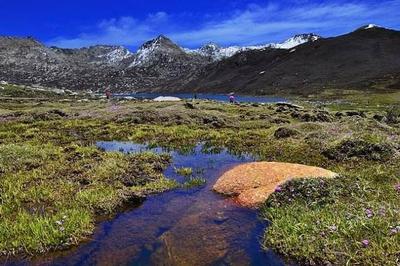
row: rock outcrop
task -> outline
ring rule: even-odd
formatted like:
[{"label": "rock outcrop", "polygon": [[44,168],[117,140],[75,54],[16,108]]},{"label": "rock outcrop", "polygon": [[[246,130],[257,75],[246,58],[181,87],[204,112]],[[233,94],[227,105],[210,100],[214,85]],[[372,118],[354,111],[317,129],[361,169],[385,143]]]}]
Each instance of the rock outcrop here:
[{"label": "rock outcrop", "polygon": [[224,173],[217,181],[212,190],[227,196],[235,197],[238,203],[244,206],[253,208],[259,207],[268,197],[272,193],[282,184],[289,180],[296,178],[317,178],[319,177],[332,178],[338,175],[331,171],[321,168],[298,164],[274,162],[254,162],[239,165]]}]

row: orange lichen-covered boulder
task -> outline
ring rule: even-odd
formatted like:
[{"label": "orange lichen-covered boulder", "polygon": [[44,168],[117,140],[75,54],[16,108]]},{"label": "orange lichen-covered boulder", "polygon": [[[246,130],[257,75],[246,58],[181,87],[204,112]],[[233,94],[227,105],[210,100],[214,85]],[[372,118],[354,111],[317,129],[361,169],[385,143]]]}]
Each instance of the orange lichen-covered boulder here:
[{"label": "orange lichen-covered boulder", "polygon": [[337,174],[331,171],[321,168],[298,164],[274,162],[254,162],[252,163],[247,163],[236,166],[224,173],[217,181],[213,187],[213,190],[224,195],[235,197],[240,204],[247,207],[257,207],[264,202],[265,202],[269,195],[275,191],[276,187],[293,178],[315,178],[320,177],[331,178],[336,176]]}]

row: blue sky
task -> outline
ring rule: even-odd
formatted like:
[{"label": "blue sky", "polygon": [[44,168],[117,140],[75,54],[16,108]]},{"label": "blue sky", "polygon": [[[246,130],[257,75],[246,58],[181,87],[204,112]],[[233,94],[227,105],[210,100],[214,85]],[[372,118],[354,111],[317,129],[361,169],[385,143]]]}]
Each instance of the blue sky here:
[{"label": "blue sky", "polygon": [[134,50],[144,42],[162,33],[183,46],[193,48],[212,41],[224,46],[231,45],[249,45],[283,41],[295,34],[312,32],[326,37],[338,35],[349,32],[362,25],[371,23],[400,30],[400,0],[362,1],[337,1],[300,0],[288,1],[284,0],[266,1],[255,0],[251,1],[200,0],[194,1],[182,0],[132,1],[114,0],[110,1],[74,0],[65,1],[35,0],[8,1],[0,0],[0,35],[25,36],[33,36],[48,45],[54,45],[62,47],[80,47],[98,44],[114,44],[126,46]]}]

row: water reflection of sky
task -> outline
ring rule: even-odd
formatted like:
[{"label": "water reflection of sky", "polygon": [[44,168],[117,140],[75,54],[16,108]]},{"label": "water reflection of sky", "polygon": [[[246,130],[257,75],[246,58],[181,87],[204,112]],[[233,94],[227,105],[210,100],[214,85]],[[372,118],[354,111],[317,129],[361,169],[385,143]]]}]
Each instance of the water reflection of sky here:
[{"label": "water reflection of sky", "polygon": [[[165,94],[159,93],[133,93],[131,94],[114,94],[113,97],[121,98],[130,97],[141,99],[153,99],[160,96],[170,96],[177,97],[183,99],[193,99],[196,94],[197,99],[205,99],[225,102],[229,102],[229,95],[219,94],[207,94],[197,93],[199,94],[191,93]],[[270,96],[269,97],[265,96],[253,96],[235,95],[235,100],[238,102],[261,103],[266,103],[287,102],[287,98]]]},{"label": "water reflection of sky", "polygon": [[107,151],[117,151],[134,153],[146,151],[161,152],[169,152],[173,158],[173,164],[164,172],[169,178],[178,178],[173,168],[186,167],[191,167],[207,180],[207,184],[201,188],[187,189],[179,189],[149,197],[139,206],[131,210],[119,214],[113,219],[100,223],[90,241],[70,250],[51,254],[31,260],[29,264],[74,265],[234,265],[284,265],[279,257],[272,252],[262,252],[260,244],[261,236],[266,225],[258,217],[256,211],[237,206],[234,202],[215,193],[211,189],[216,180],[223,172],[240,163],[252,161],[251,156],[239,156],[231,155],[224,149],[217,153],[205,153],[202,145],[196,145],[188,154],[159,148],[150,148],[145,144],[111,141],[113,142],[98,142],[96,146]]}]

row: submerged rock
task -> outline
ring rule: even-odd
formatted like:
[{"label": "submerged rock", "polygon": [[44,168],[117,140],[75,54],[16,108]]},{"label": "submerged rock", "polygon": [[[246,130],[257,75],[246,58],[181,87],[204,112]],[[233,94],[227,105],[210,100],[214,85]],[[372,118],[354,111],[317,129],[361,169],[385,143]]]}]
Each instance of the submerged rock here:
[{"label": "submerged rock", "polygon": [[319,177],[332,178],[338,175],[331,171],[321,168],[304,165],[287,163],[273,162],[254,162],[252,163],[246,163],[235,167],[224,173],[217,181],[213,188],[214,191],[229,196],[236,197],[237,202],[246,207],[258,207],[267,200],[268,197],[282,184],[289,180],[297,178],[317,178]]}]

